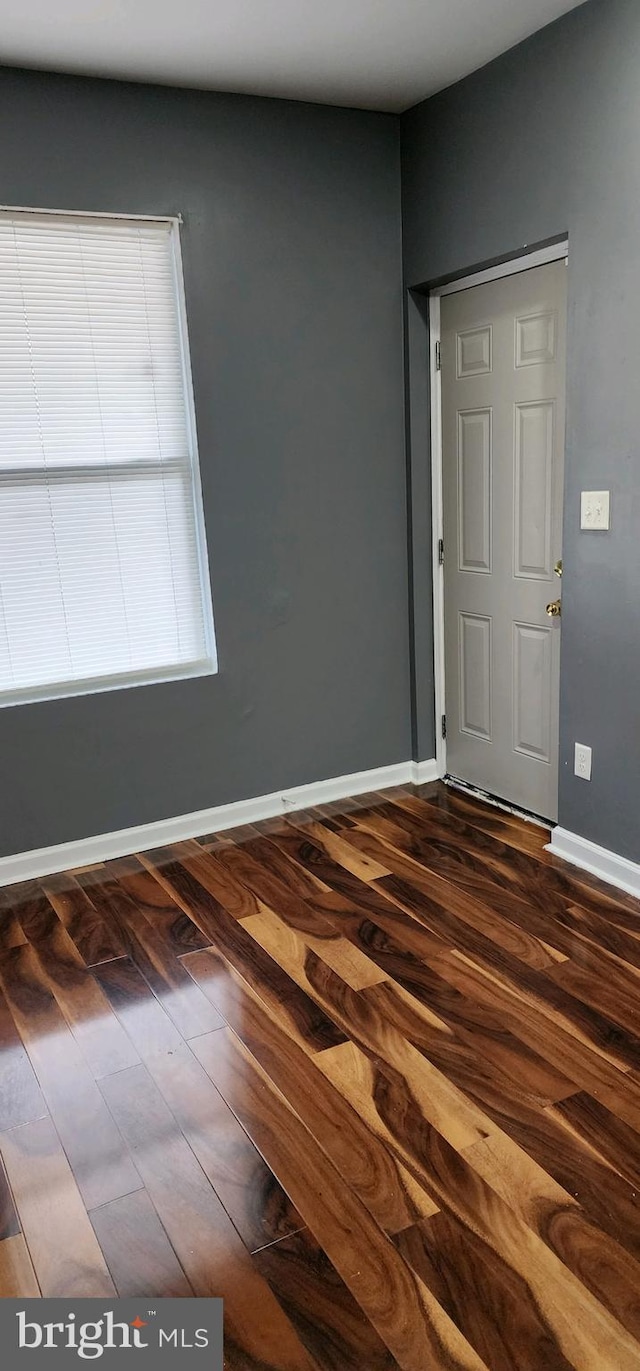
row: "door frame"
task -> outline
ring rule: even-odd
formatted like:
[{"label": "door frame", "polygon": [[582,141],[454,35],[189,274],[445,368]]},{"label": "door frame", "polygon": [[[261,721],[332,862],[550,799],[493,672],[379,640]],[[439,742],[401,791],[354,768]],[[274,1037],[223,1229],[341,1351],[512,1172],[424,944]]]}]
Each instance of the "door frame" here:
[{"label": "door frame", "polygon": [[438,778],[443,779],[447,773],[447,748],[441,721],[446,717],[445,645],[444,640],[444,567],[440,560],[440,543],[444,536],[443,503],[442,380],[442,375],[438,365],[441,334],[441,317],[440,302],[442,297],[560,260],[568,261],[569,244],[567,237],[546,247],[534,250],[495,266],[466,275],[430,290],[428,294],[429,312],[429,365],[430,399],[432,559],[436,761]]}]

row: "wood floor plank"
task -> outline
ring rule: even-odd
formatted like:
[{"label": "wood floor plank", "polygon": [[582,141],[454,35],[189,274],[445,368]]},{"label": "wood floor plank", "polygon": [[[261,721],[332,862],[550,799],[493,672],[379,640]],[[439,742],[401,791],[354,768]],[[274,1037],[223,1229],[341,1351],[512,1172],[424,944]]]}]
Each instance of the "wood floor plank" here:
[{"label": "wood floor plank", "polygon": [[[408,887],[420,892],[440,906],[444,910],[466,923],[511,955],[534,969],[544,968],[553,964],[558,958],[558,951],[529,929],[530,917],[529,906],[516,898],[506,901],[503,895],[494,900],[492,894],[484,901],[476,894],[459,887],[433,870],[429,869],[409,854],[396,848],[369,830],[357,828],[349,831],[349,841],[360,850],[376,854],[387,863],[394,875]],[[554,927],[546,918],[543,922],[545,932],[549,938],[554,936]]]},{"label": "wood floor plank", "polygon": [[391,1244],[374,1223],[366,1209],[343,1184],[328,1159],[266,1075],[228,1029],[218,1035],[224,1044],[210,1061],[216,1084],[287,1188],[307,1224],[369,1320],[404,1371],[424,1371],[425,1364],[437,1371],[484,1366],[419,1280],[413,1277]]},{"label": "wood floor plank", "polygon": [[609,918],[605,919],[577,905],[568,905],[562,920],[574,932],[574,947],[568,955],[575,960],[580,960],[585,943],[593,945],[596,950],[603,949],[640,971],[640,919],[637,934],[621,928]]},{"label": "wood floor plank", "polygon": [[[367,920],[361,923],[346,915],[350,936],[376,960],[395,981],[429,997],[429,1003],[433,1004],[438,988],[450,1002],[454,997],[458,999],[457,1029],[472,1030],[466,1041],[454,1040],[441,1023],[434,1022],[426,1056],[478,1101],[485,1097],[477,1095],[483,1081],[494,1100],[505,1090],[522,1089],[523,1073],[530,1064],[534,1079],[533,1090],[544,1089],[539,1101],[542,1105],[573,1092],[576,1086],[531,1053],[527,1061],[527,1051],[499,1025],[492,1025],[487,1044],[488,1056],[503,1058],[492,1069],[480,1061],[471,1044],[479,1046],[478,1015],[470,1012],[463,999],[419,960],[419,954],[433,949],[429,935],[388,906],[376,915],[385,930]],[[267,919],[242,921],[245,928],[257,930],[256,935],[260,941],[260,928],[277,926]],[[406,948],[402,948],[385,934],[389,927],[404,940]],[[511,1056],[512,1079],[510,1084],[502,1068]],[[306,933],[303,940],[306,946],[316,950],[318,944]],[[395,989],[389,986],[389,1009],[393,1001]],[[387,1002],[383,991],[379,1002],[386,1006]],[[436,953],[442,945],[437,942]]]},{"label": "wood floor plank", "polygon": [[474,1033],[464,1028],[453,1029],[444,1022],[434,1023],[431,1011],[425,1016],[420,1002],[398,985],[389,982],[377,992],[365,997],[384,1020],[393,1026],[436,1067],[482,1110],[507,1110],[512,1099],[518,1100],[537,1110],[546,1108],[551,1103],[575,1093],[576,1085],[546,1067],[543,1061],[525,1048],[518,1054],[516,1043],[505,1030],[501,1035]]},{"label": "wood floor plank", "polygon": [[634,1055],[633,1044],[611,1025],[608,1029],[600,1029],[592,1038],[575,1031],[575,1024],[567,1025],[561,1016],[540,1014],[537,1002],[530,995],[505,982],[498,975],[471,961],[462,954],[454,953],[448,961],[441,964],[442,975],[465,995],[498,1014],[504,1023],[512,1032],[574,1081],[578,1087],[592,1093],[634,1128],[640,1132],[640,1084],[634,1081],[627,1071],[627,1058]]},{"label": "wood floor plank", "polygon": [[191,1297],[194,1293],[146,1191],[142,1190],[125,1198],[113,1201],[92,1212],[89,1216],[118,1294],[122,1298],[153,1297],[166,1298]]},{"label": "wood floor plank", "polygon": [[579,1207],[577,1198],[551,1177],[547,1170],[506,1132],[496,1132],[464,1152],[465,1157],[474,1169],[516,1212],[523,1221],[541,1236],[546,1215],[554,1210]]},{"label": "wood floor plank", "polygon": [[[393,1081],[360,1053],[360,1069],[340,1072],[340,1085],[370,1116],[374,1111],[405,1163],[414,1167],[443,1211],[454,1216],[461,1224],[490,1246],[495,1257],[526,1285],[560,1351],[572,1362],[587,1366],[616,1365],[616,1354],[633,1366],[632,1351],[635,1341],[556,1255],[529,1226],[522,1221],[482,1179],[465,1158],[426,1122],[422,1110],[407,1092],[406,1083],[399,1078]],[[566,1321],[573,1307],[573,1319],[581,1318],[583,1330],[590,1329],[584,1345],[573,1324]],[[339,1048],[323,1056],[334,1076]],[[615,1355],[609,1345],[606,1327],[619,1346]]]},{"label": "wood floor plank", "polygon": [[13,1237],[20,1232],[20,1225],[4,1167],[0,1160],[0,1241]]},{"label": "wood floor plank", "polygon": [[638,920],[640,916],[640,898],[624,892],[621,888],[612,886],[591,873],[576,867],[551,853],[550,865],[556,876],[560,878],[567,901],[572,905],[576,904],[632,933],[637,930]]},{"label": "wood floor plank", "polygon": [[82,959],[78,950],[62,924],[58,922],[57,928],[34,944],[34,952],[43,980],[52,992],[95,1078],[138,1064],[139,1058],[131,1041],[121,1027],[104,993]]},{"label": "wood floor plank", "polygon": [[[391,810],[391,806],[382,806],[359,815],[358,826],[370,831],[388,845],[410,857],[429,872],[467,892],[484,904],[509,918],[519,907],[519,902],[527,901],[544,913],[554,913],[564,907],[563,897],[552,890],[542,889],[542,873],[548,869],[501,844],[496,844],[498,851],[485,851],[490,839],[482,846],[475,840],[482,837],[477,830],[469,830],[470,837],[464,845],[441,825],[432,822],[425,825],[405,811]],[[529,872],[530,890],[526,885],[525,874],[513,867],[516,858],[532,861],[534,870]]]},{"label": "wood floor plank", "polygon": [[225,1359],[231,1371],[268,1367],[270,1371],[311,1371],[312,1361],[263,1278],[251,1263],[251,1258],[153,1082],[143,1067],[135,1067],[106,1079],[100,1086],[135,1156],[148,1193],[196,1295],[222,1297],[225,1302]]},{"label": "wood floor plank", "polygon": [[[343,936],[335,920],[335,911],[331,897],[325,907],[323,901],[330,893],[328,887],[311,876],[274,843],[259,837],[245,841],[239,854],[230,849],[228,855],[241,858],[235,870],[248,884],[246,888],[255,901],[255,906],[245,914],[237,914],[240,923],[252,913],[267,913],[284,909],[288,923],[303,933],[308,944],[356,990],[386,979],[385,974],[360,948]],[[273,826],[265,824],[265,829],[277,836],[283,826],[279,819]]]},{"label": "wood floor plank", "polygon": [[302,868],[289,856],[280,839],[293,832],[283,819],[269,820],[253,830],[240,846],[227,843],[219,858],[229,868],[270,907],[295,918],[295,900],[301,898],[313,902],[318,894],[329,889],[320,873]]},{"label": "wood floor plank", "polygon": [[161,1051],[168,1052],[177,1050],[183,1041],[173,1021],[165,1011],[139,970],[128,958],[121,958],[95,968],[94,974],[96,979],[143,1061]]},{"label": "wood floor plank", "polygon": [[640,1231],[637,1185],[619,1172],[602,1153],[597,1138],[577,1115],[569,1113],[566,1101],[560,1106],[551,1106],[534,1120],[528,1115],[504,1120],[506,1130],[522,1144],[526,1138],[529,1150],[554,1177],[579,1200],[586,1212],[594,1217],[600,1226],[640,1262]]},{"label": "wood floor plank", "polygon": [[[306,946],[311,949],[349,985],[356,990],[385,981],[388,974],[368,954],[363,940],[353,934],[352,925],[358,926],[358,916],[352,917],[352,911],[339,896],[335,898],[328,892],[320,897],[323,902],[321,911],[317,901],[313,910],[308,902],[300,903],[295,920],[288,916],[285,923],[302,935]],[[260,913],[269,917],[275,912],[263,904]],[[251,920],[240,919],[240,923],[250,929]]]},{"label": "wood floor plank", "polygon": [[34,1071],[12,1017],[4,995],[0,992],[0,1132],[43,1117],[48,1112]]},{"label": "wood floor plank", "polygon": [[43,977],[34,948],[25,946],[13,949],[0,960],[0,981],[15,1023],[39,1080],[47,1104],[72,1167],[75,1179],[88,1209],[141,1188],[141,1181],[76,1042]]},{"label": "wood floor plank", "polygon": [[[640,900],[607,884],[589,873],[579,870],[548,852],[540,851],[540,834],[545,845],[548,841],[548,830],[535,824],[525,823],[516,816],[469,796],[464,796],[452,787],[438,784],[428,787],[418,787],[416,798],[426,800],[431,809],[436,808],[442,818],[445,812],[454,813],[472,826],[480,829],[503,842],[507,842],[527,854],[532,855],[550,870],[550,886],[571,903],[587,903],[591,910],[612,921],[618,919],[621,927],[633,928],[640,915]],[[416,805],[403,799],[400,803],[422,816]],[[500,834],[494,831],[494,824],[500,822]],[[509,828],[509,837],[504,830],[504,824]]]},{"label": "wood floor plank", "polygon": [[[304,991],[290,978],[285,969],[252,938],[240,922],[236,920],[177,862],[170,867],[158,868],[158,878],[174,892],[179,902],[192,907],[200,925],[208,935],[213,946],[228,954],[236,970],[260,996],[278,1021],[312,1052],[344,1040],[344,1034]],[[203,977],[198,980],[206,994],[206,953],[192,955],[202,958]],[[224,1008],[220,1005],[220,1013],[226,1018]],[[217,1003],[215,997],[211,997],[212,1005]],[[215,962],[210,969],[215,973]]]},{"label": "wood floor plank", "polygon": [[63,873],[46,877],[41,884],[44,891],[88,968],[125,955],[126,949],[114,921],[102,919],[87,893],[70,873]]},{"label": "wood floor plank", "polygon": [[22,1234],[0,1240],[0,1298],[38,1298],[41,1294],[26,1243]]},{"label": "wood floor plank", "polygon": [[[435,1054],[433,1060],[441,1053],[443,1065],[447,1062],[447,1047],[453,1055],[449,1059],[453,1064],[452,1078],[456,1078],[455,1056],[459,1049],[460,1064],[470,1076],[465,1087],[473,1092],[474,1086],[484,1079],[493,1098],[511,1099],[515,1088],[517,1096],[535,1106],[542,1107],[576,1093],[575,1083],[516,1037],[488,1011],[468,1000],[434,971],[422,1001],[396,981],[370,990],[364,998],[374,1005],[383,1018],[392,1024],[425,1055]],[[449,1031],[443,1043],[443,1028]]]},{"label": "wood floor plank", "polygon": [[[436,932],[438,920],[434,915],[432,928],[419,927],[415,920],[402,920],[395,911],[378,913],[379,924],[367,919],[360,921],[343,912],[337,915],[338,921],[342,920],[349,938],[375,961],[395,986],[411,994],[422,1004],[429,1003],[459,1034],[471,1029],[472,1041],[468,1044],[472,1050],[479,1048],[482,1028],[488,1029],[489,1041],[485,1045],[488,1059],[493,1061],[501,1075],[509,1058],[509,1045],[515,1050],[516,1080],[520,1079],[527,1068],[521,1046],[485,1005],[481,1010],[445,980],[451,973],[449,954],[454,949],[442,941]],[[544,1075],[549,1083],[544,1087],[560,1097],[575,1088],[561,1073],[547,1066],[546,1070],[539,1056],[531,1052],[528,1059],[538,1083],[531,1086],[536,1090]],[[514,967],[505,954],[496,956],[483,945],[483,952],[490,967],[496,967],[502,972]],[[530,983],[534,994],[541,993],[553,1001],[558,999],[545,983],[535,979]],[[570,1001],[573,1022],[576,1017],[581,1024],[585,1018],[582,1005]],[[586,1025],[592,1031],[597,1022],[589,1014]],[[631,1045],[631,1061],[635,1060],[635,1047]],[[407,897],[406,904],[413,905],[411,898]],[[602,1032],[609,1034],[609,1024]]]},{"label": "wood floor plank", "polygon": [[[504,912],[497,922],[504,924],[507,912],[509,929],[517,928],[523,936],[548,949],[552,963],[563,961],[567,958],[581,961],[603,948],[640,968],[639,941],[600,914],[557,900],[552,913],[519,896],[510,895],[506,905],[504,891],[497,890],[495,897]],[[441,878],[435,878],[438,886],[434,892],[434,874],[427,871],[414,859],[394,850],[389,855],[389,865],[407,884],[440,901],[442,896],[449,911],[468,919],[468,912],[451,906],[451,887]],[[355,840],[379,847],[381,843],[365,832],[355,835]],[[521,958],[535,970],[545,966],[544,961],[533,956]],[[506,951],[519,956],[518,948],[504,944]],[[478,929],[499,941],[488,927]]]},{"label": "wood floor plank", "polygon": [[330,1012],[348,1035],[360,1041],[372,1055],[381,1057],[392,1070],[401,1072],[419,1096],[428,1117],[457,1147],[465,1148],[491,1130],[491,1125],[476,1106],[469,1100],[410,1043],[370,1007],[307,947],[298,934],[285,926],[276,915],[260,915],[243,922],[243,927],[250,925],[252,936],[287,968],[292,978]]},{"label": "wood floor plank", "polygon": [[635,1037],[640,1038],[640,973],[632,967],[626,966],[603,949],[593,950],[587,949],[581,965],[569,960],[549,970],[548,975],[554,982],[585,1004],[603,1014],[612,1022],[619,1025]]},{"label": "wood floor plank", "polygon": [[361,815],[359,821],[366,826],[389,822],[387,816],[391,815],[392,826],[405,832],[405,842],[398,845],[414,844],[414,855],[437,848],[438,856],[448,867],[464,864],[467,878],[477,882],[489,880],[501,889],[522,892],[531,905],[549,913],[560,915],[567,904],[580,904],[592,912],[603,916],[625,908],[631,913],[640,914],[640,901],[622,893],[613,896],[610,887],[598,886],[585,874],[585,879],[567,864],[559,864],[550,854],[532,855],[508,847],[489,834],[458,820],[453,834],[451,821],[444,821],[434,810],[429,820],[422,814],[418,817],[391,805],[384,804]]},{"label": "wood floor plank", "polygon": [[[509,1116],[493,1110],[495,1120],[506,1129],[465,1150],[465,1157],[500,1196],[620,1322],[637,1337],[640,1306],[635,1294],[640,1288],[640,1268],[637,1263],[638,1222],[633,1189],[617,1175],[608,1175],[597,1155],[554,1123],[553,1109],[540,1116],[520,1102]],[[351,1044],[321,1054],[316,1062],[369,1120],[373,1129],[392,1143],[392,1138],[373,1106],[372,1065]],[[571,1102],[566,1100],[557,1109],[569,1111]],[[527,1153],[539,1158],[536,1164]],[[576,1196],[584,1209],[579,1211]]]},{"label": "wood floor plank", "polygon": [[603,1158],[640,1193],[640,1134],[632,1129],[601,1103],[586,1093],[580,1092],[558,1103],[553,1111],[554,1118],[560,1116],[585,1144]]},{"label": "wood floor plank", "polygon": [[[515,977],[523,978],[526,969],[534,972],[556,968],[558,958],[550,955],[539,938],[534,940],[536,948],[542,950],[531,956],[531,940],[526,933],[526,957],[515,956],[507,943],[512,941],[511,931],[505,936],[505,921],[491,916],[489,921],[484,910],[478,911],[477,902],[471,901],[473,908],[471,912],[467,902],[463,918],[451,907],[452,901],[448,895],[444,901],[438,897],[439,891],[427,895],[425,891],[416,889],[415,885],[394,874],[375,883],[377,888],[391,901],[421,924],[447,941],[450,946],[506,971],[510,966]],[[412,928],[405,920],[405,930]],[[519,966],[524,961],[524,970]]]},{"label": "wood floor plank", "polygon": [[[465,1156],[472,1166],[577,1277],[581,1282],[622,1325],[637,1338],[640,1331],[640,1264],[617,1239],[620,1233],[619,1220],[615,1219],[608,1233],[582,1207],[589,1199],[583,1183],[574,1195],[556,1183],[524,1150],[505,1135],[497,1134],[466,1151]],[[564,1179],[569,1182],[569,1175],[565,1168]]]},{"label": "wood floor plank", "polygon": [[302,827],[294,821],[288,821],[287,828],[300,833],[326,854],[328,860],[342,866],[359,880],[367,882],[387,876],[391,873],[383,864],[356,849],[340,834],[327,829],[320,823],[313,820]]},{"label": "wood floor plank", "polygon": [[348,797],[343,797],[339,800],[321,806],[313,807],[307,812],[312,815],[317,811],[330,815],[339,815],[344,822],[339,826],[344,827],[349,823],[356,820],[359,812],[363,809],[367,809],[377,800],[378,792],[374,791]]},{"label": "wood floor plank", "polygon": [[48,936],[53,932],[58,921],[56,913],[38,882],[30,880],[15,884],[2,892],[2,899],[9,907],[13,916],[22,928],[24,939],[34,943],[44,936]]},{"label": "wood floor plank", "polygon": [[110,864],[109,869],[137,909],[143,913],[147,921],[156,932],[160,934],[167,949],[177,956],[206,946],[207,940],[199,928],[175,902],[170,899],[166,891],[137,858],[132,856],[118,859]]},{"label": "wood floor plank", "polygon": [[[253,1252],[303,1227],[303,1220],[189,1047],[183,1045],[174,1052],[158,1054],[147,1061],[147,1067],[206,1175],[249,1251]],[[215,1054],[216,1034],[205,1036]],[[201,1039],[196,1039],[193,1044],[196,1052]]]},{"label": "wood floor plank", "polygon": [[[320,880],[329,891],[334,891],[352,904],[356,910],[366,912],[372,919],[393,911],[383,893],[358,877],[330,857],[328,851],[304,831],[288,825],[271,835],[271,841],[299,869],[316,879]],[[279,914],[286,914],[286,909],[270,904]]]},{"label": "wood floor plank", "polygon": [[114,1295],[114,1287],[70,1168],[51,1120],[42,1119],[0,1135],[0,1152],[5,1163],[18,1208],[21,1224],[43,1296],[98,1297]]},{"label": "wood floor plank", "polygon": [[[228,867],[219,858],[218,849],[208,850],[204,845],[198,844],[198,852],[194,854],[191,850],[183,851],[183,845],[171,851],[171,861],[175,862],[180,861],[187,872],[235,918],[239,919],[260,911],[261,903],[249,888],[240,881]],[[153,854],[157,869],[163,869],[169,862],[158,862],[157,855]]]},{"label": "wood floor plank", "polygon": [[304,936],[305,944],[317,954],[319,958],[337,973],[346,984],[356,991],[388,980],[387,972],[367,955],[355,941],[336,933],[332,937],[321,938],[307,932]]},{"label": "wood floor plank", "polygon": [[[438,906],[392,877],[379,883],[402,907],[412,913],[432,931],[437,928],[455,944],[455,954],[496,972],[502,980],[518,986],[519,990],[534,999],[540,1010],[583,1040],[597,1044],[610,1053],[615,1045],[619,1063],[626,1068],[638,1066],[640,1020],[635,1009],[634,994],[640,984],[640,980],[631,969],[621,966],[604,952],[598,954],[601,964],[610,968],[610,981],[620,986],[620,997],[615,1015],[610,1011],[617,1006],[612,994],[606,1001],[606,990],[600,993],[601,1006],[595,1003],[596,993],[589,994],[588,983],[577,971],[574,977],[570,961],[544,969],[544,973],[522,968],[504,951],[498,952],[490,941],[477,933],[470,937],[463,928],[456,933],[456,920],[440,912]],[[427,944],[424,959],[437,966],[446,964],[431,949]],[[596,961],[593,949],[587,947],[585,954],[592,962]],[[406,924],[401,936],[406,940],[411,926]]]},{"label": "wood floor plank", "polygon": [[[314,820],[309,812],[303,811],[293,815],[290,820],[284,816],[265,821],[257,826],[259,840],[242,844],[242,855],[249,855],[256,866],[261,868],[268,865],[269,859],[263,851],[266,840],[275,851],[272,855],[275,871],[288,887],[292,878],[291,892],[306,890],[310,898],[318,891],[331,889],[331,883],[325,878],[337,864],[330,856],[326,848],[321,848],[313,834]],[[298,844],[308,849],[314,860],[300,861],[297,851]],[[346,876],[353,874],[344,869]],[[331,834],[327,831],[327,842]]]},{"label": "wood floor plank", "polygon": [[[335,904],[332,893],[327,886],[308,873],[274,842],[263,837],[243,843],[240,855],[242,860],[241,873],[258,900],[257,914],[283,911],[287,924],[303,933],[308,944],[355,989],[384,980],[384,974],[356,945],[343,937],[336,913],[344,913],[343,906]],[[276,838],[281,831],[295,832],[279,820],[263,827]]]},{"label": "wood floor plank", "polygon": [[11,888],[0,891],[0,953],[27,941],[26,936],[18,918],[16,911],[12,904],[10,892]]},{"label": "wood floor plank", "polygon": [[405,911],[397,908],[394,900],[387,897],[386,892],[379,892],[375,882],[366,887],[373,896],[382,893],[384,899],[371,908],[356,905],[352,900],[338,893],[334,896],[327,896],[326,903],[331,905],[333,916],[337,925],[362,953],[382,965],[380,954],[392,947],[400,953],[405,951],[415,960],[430,957],[436,961],[454,947],[454,942],[447,934],[447,928],[427,927],[426,922],[406,918]]},{"label": "wood floor plank", "polygon": [[554,1338],[525,1280],[516,1274],[477,1233],[461,1224],[453,1214],[440,1213],[398,1237],[398,1249],[411,1267],[431,1290],[467,1339],[494,1371],[541,1371],[570,1371],[573,1364],[567,1359],[558,1340]]},{"label": "wood floor plank", "polygon": [[[520,897],[509,896],[505,905],[505,891],[496,890],[495,899],[502,912],[489,911],[477,899],[426,868],[414,858],[393,848],[367,829],[349,832],[349,840],[363,850],[378,853],[385,857],[394,874],[408,887],[413,887],[503,946],[506,951],[534,969],[549,967],[568,958],[582,962],[603,948],[640,970],[640,940],[615,924],[609,910],[607,916],[567,903],[557,901],[553,915]],[[636,919],[634,926],[640,928],[640,920]]]},{"label": "wood floor plank", "polygon": [[270,1285],[305,1345],[323,1371],[394,1371],[398,1364],[358,1305],[320,1245],[305,1228],[293,1236],[273,1244],[254,1257],[254,1264]]},{"label": "wood floor plank", "polygon": [[[377,1140],[359,1114],[334,1090],[304,1052],[282,1032],[247,989],[236,983],[220,958],[219,983],[227,980],[227,1009],[229,1021],[235,1033],[265,1070],[330,1159],[340,1175],[365,1205],[382,1230],[392,1234],[410,1226],[418,1217],[432,1214],[436,1207],[415,1179]],[[193,1040],[192,1048],[210,1075],[215,1074],[210,1068],[218,1050],[216,1034]]]},{"label": "wood floor plank", "polygon": [[209,1004],[184,971],[176,955],[175,947],[168,946],[160,928],[156,928],[141,909],[113,877],[105,879],[103,873],[98,873],[100,880],[94,880],[91,874],[79,878],[81,884],[88,882],[92,899],[105,920],[115,922],[126,946],[128,954],[147,980],[182,1035],[187,1038],[210,1031],[220,1025]]}]

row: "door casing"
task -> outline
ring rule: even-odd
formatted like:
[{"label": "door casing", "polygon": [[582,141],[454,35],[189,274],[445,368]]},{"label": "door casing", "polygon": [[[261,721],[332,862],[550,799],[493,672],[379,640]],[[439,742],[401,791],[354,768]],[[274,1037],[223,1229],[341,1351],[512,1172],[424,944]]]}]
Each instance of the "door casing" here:
[{"label": "door casing", "polygon": [[458,278],[429,292],[429,349],[430,395],[432,554],[433,613],[436,755],[438,775],[442,779],[447,775],[447,750],[441,722],[446,716],[445,641],[444,636],[444,568],[440,561],[439,549],[444,532],[443,497],[442,384],[442,376],[437,364],[440,341],[440,300],[444,296],[560,260],[568,261],[569,250],[568,237],[546,247],[525,253],[502,264]]}]

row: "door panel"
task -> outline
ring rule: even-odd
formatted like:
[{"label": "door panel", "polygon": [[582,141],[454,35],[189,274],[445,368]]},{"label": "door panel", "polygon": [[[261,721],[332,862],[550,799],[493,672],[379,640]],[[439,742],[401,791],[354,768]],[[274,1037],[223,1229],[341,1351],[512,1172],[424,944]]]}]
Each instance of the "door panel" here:
[{"label": "door panel", "polygon": [[492,330],[490,326],[465,331],[457,333],[457,379],[492,372]]},{"label": "door panel", "polygon": [[442,399],[445,572],[445,654],[448,772],[550,820],[557,817],[560,620],[546,617],[546,603],[560,597],[561,584],[553,572],[561,553],[566,321],[566,264],[562,261],[443,297],[441,304]]},{"label": "door panel", "polygon": [[460,711],[460,726],[463,732],[491,741],[491,619],[483,616],[460,613],[459,618]]},{"label": "door panel", "polygon": [[552,551],[552,531],[554,401],[542,401],[516,406],[515,465],[515,487],[514,568],[516,576],[526,578],[533,577],[549,581],[553,572]]},{"label": "door panel", "polygon": [[459,568],[464,571],[491,572],[491,409],[462,412],[458,416]]},{"label": "door panel", "polygon": [[514,707],[514,726],[513,745],[516,751],[547,763],[551,762],[551,713],[553,653],[552,632],[550,628],[515,623],[514,628],[514,687],[513,691]]}]

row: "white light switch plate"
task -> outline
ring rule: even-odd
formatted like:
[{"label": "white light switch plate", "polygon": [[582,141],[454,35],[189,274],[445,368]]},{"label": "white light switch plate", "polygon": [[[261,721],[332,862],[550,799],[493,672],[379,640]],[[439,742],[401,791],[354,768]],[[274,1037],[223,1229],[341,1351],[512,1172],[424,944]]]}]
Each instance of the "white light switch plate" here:
[{"label": "white light switch plate", "polygon": [[582,491],[581,496],[581,530],[608,530],[610,526],[610,491]]}]

